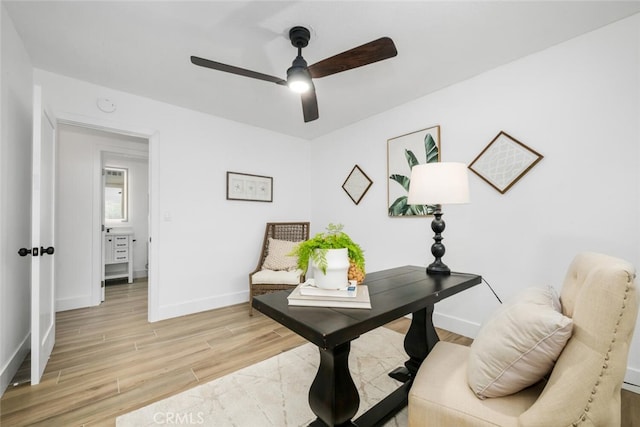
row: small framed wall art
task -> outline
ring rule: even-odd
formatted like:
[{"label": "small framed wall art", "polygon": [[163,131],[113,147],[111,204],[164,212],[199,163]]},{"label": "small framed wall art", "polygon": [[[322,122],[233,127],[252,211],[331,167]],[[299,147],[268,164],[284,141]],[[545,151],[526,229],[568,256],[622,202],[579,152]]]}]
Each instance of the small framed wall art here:
[{"label": "small framed wall art", "polygon": [[240,200],[249,201],[272,202],[273,190],[273,177],[234,172],[227,172],[227,192],[226,196],[227,200]]},{"label": "small framed wall art", "polygon": [[342,187],[356,205],[358,205],[372,184],[372,182],[366,174],[362,171],[360,167],[356,164],[346,179],[342,186]]},{"label": "small framed wall art", "polygon": [[502,194],[507,191],[534,166],[543,158],[543,155],[530,148],[502,130],[468,166],[472,171]]}]

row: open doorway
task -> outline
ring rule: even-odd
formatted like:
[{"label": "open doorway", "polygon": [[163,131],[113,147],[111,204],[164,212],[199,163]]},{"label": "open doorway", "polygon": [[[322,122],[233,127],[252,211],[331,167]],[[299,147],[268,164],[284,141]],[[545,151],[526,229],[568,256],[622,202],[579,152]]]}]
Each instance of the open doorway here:
[{"label": "open doorway", "polygon": [[131,284],[135,281],[146,281],[148,276],[149,209],[148,156],[141,154],[124,154],[117,151],[102,151],[102,211],[104,228],[102,249],[103,269],[101,301],[106,299],[105,287],[110,285]]},{"label": "open doorway", "polygon": [[133,277],[147,275],[150,215],[149,138],[63,122],[58,126],[56,229],[57,244],[56,253],[56,310],[60,311],[96,305],[100,304],[102,298],[104,267],[103,253],[104,249],[103,234],[104,215],[102,170],[105,165],[117,166],[128,169],[130,176],[130,192],[134,185],[136,196],[128,195],[128,221],[119,223],[120,227],[132,225],[131,219],[136,217],[136,231],[132,241]]}]

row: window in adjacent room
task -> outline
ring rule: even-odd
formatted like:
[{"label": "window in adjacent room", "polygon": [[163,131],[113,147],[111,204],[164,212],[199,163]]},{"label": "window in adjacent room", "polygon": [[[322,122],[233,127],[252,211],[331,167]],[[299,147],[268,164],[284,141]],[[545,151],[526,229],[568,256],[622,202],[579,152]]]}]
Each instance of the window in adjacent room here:
[{"label": "window in adjacent room", "polygon": [[128,185],[127,178],[128,178],[127,169],[106,167],[105,170],[105,181],[104,195],[105,217],[106,221],[122,222],[126,222],[128,218],[127,202],[128,198],[127,189]]}]

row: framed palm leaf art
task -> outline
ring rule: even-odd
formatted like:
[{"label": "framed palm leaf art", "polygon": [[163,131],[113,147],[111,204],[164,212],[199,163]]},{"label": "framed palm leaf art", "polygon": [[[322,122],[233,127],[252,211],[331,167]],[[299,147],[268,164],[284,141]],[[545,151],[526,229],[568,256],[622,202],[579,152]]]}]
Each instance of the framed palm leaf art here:
[{"label": "framed palm leaf art", "polygon": [[392,217],[423,216],[432,215],[435,210],[435,206],[427,205],[408,205],[407,200],[412,166],[419,164],[430,163],[440,161],[440,126],[435,126],[392,138],[387,140],[388,215]]}]

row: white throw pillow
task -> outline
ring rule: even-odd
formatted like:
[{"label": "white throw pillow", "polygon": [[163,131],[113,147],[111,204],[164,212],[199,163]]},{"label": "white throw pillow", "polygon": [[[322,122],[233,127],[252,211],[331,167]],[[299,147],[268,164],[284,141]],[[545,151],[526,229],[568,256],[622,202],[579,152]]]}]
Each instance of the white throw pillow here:
[{"label": "white throw pillow", "polygon": [[484,324],[472,344],[468,364],[467,378],[469,386],[479,398],[496,397],[512,394],[538,382],[551,370],[572,333],[572,319],[561,314],[561,305],[557,294],[552,287],[546,288],[528,288],[520,292],[512,299],[501,306]]},{"label": "white throw pillow", "polygon": [[294,247],[300,242],[295,242],[270,238],[268,240],[268,248],[267,255],[263,264],[262,269],[274,270],[278,271],[283,270],[289,271],[296,270],[298,258],[295,256],[288,255],[293,251]]}]

